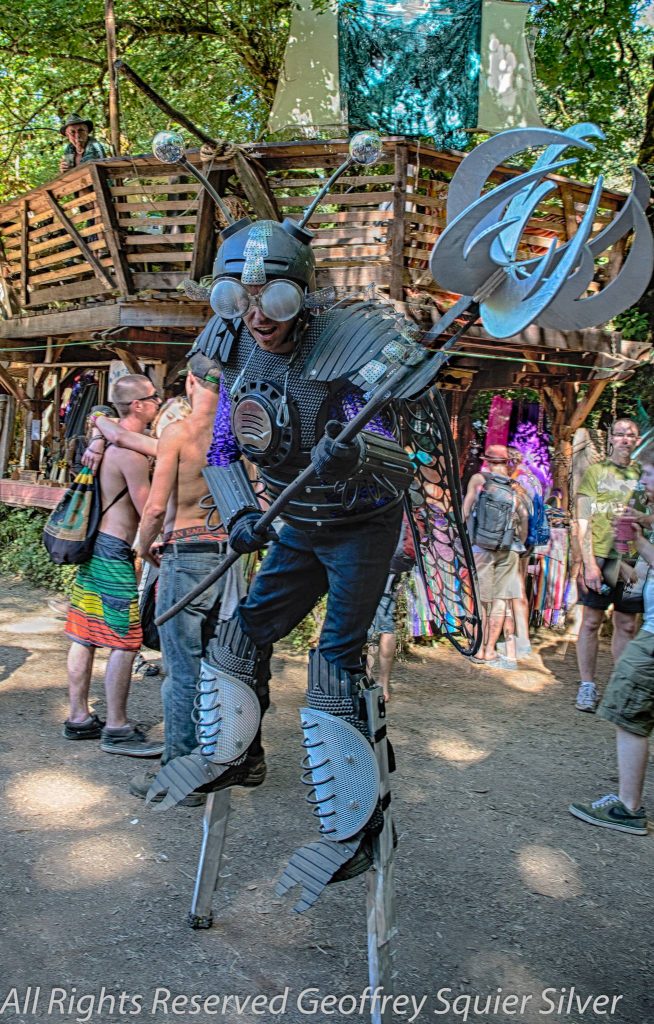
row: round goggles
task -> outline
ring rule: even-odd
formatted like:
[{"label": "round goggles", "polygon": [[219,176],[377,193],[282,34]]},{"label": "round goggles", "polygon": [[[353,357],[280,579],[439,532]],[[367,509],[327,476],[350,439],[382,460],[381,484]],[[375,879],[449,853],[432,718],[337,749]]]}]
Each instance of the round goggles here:
[{"label": "round goggles", "polygon": [[210,297],[210,304],[215,313],[228,321],[244,317],[256,306],[267,319],[279,322],[288,322],[298,315],[304,303],[304,294],[301,288],[293,281],[282,279],[273,280],[263,286],[257,294],[253,294],[239,281],[233,278],[219,278],[213,286]]}]

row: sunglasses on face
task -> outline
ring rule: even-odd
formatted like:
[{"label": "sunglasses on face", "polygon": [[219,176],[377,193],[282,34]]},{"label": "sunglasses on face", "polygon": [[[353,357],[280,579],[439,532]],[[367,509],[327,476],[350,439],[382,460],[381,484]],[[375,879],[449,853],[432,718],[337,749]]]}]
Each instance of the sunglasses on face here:
[{"label": "sunglasses on face", "polygon": [[244,317],[256,307],[267,319],[278,322],[288,322],[298,315],[304,303],[304,294],[301,288],[293,281],[282,279],[273,280],[261,288],[257,294],[253,294],[239,281],[232,278],[220,278],[214,283],[210,297],[210,303],[213,310],[224,319],[231,320]]},{"label": "sunglasses on face", "polygon": [[145,396],[140,396],[132,401],[152,401],[158,404],[161,404],[163,400],[156,390],[150,394]]}]

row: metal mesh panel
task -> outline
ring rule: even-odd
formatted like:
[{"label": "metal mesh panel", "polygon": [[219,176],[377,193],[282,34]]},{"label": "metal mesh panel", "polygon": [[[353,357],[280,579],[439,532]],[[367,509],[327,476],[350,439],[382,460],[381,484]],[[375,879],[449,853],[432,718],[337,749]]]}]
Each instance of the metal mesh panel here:
[{"label": "metal mesh panel", "polygon": [[305,774],[310,777],[314,796],[307,799],[315,806],[314,813],[320,820],[320,830],[325,837],[333,841],[340,841],[352,837],[363,828],[375,810],[380,786],[379,771],[374,753],[368,741],[349,723],[326,713],[308,708],[301,708],[301,721],[305,738],[304,745],[307,752],[304,762]]}]

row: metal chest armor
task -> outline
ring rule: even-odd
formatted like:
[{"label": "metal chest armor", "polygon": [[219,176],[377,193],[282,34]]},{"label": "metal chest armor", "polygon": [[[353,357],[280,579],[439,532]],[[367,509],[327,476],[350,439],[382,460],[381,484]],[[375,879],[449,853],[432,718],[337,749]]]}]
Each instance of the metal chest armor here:
[{"label": "metal chest armor", "polygon": [[[344,407],[356,392],[360,394],[371,384],[370,370],[383,373],[384,365],[377,359],[371,360],[372,353],[386,359],[377,349],[393,350],[393,359],[407,358],[396,320],[391,320],[374,304],[364,303],[349,309],[338,307],[311,318],[292,353],[280,356],[260,349],[242,322],[228,323],[214,316],[197,340],[195,347],[221,364],[224,384],[230,395],[230,426],[236,444],[245,457],[257,465],[268,495],[274,500],[310,462],[310,453],[323,432],[325,423],[330,417],[350,419],[360,406],[347,415]],[[373,487],[361,488],[352,502],[338,486],[316,481],[287,503],[282,519],[306,529],[369,518],[385,512],[402,498],[395,491],[383,493]]]},{"label": "metal chest armor", "polygon": [[282,355],[266,352],[258,346],[244,326],[232,346],[228,361],[223,366],[224,379],[231,396],[231,428],[238,445],[246,458],[260,467],[265,479],[265,470],[280,467],[292,462],[296,469],[308,465],[308,457],[321,432],[318,425],[324,418],[331,388],[328,383],[315,384],[306,380],[302,372],[304,359],[314,344],[311,326],[293,353]]}]

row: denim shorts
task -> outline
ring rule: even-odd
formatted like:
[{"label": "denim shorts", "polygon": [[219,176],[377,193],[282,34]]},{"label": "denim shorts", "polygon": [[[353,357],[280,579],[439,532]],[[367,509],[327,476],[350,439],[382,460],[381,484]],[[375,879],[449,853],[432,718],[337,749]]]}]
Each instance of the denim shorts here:
[{"label": "denim shorts", "polygon": [[395,619],[397,604],[397,597],[396,593],[384,593],[375,612],[375,616],[368,632],[368,642],[371,643],[378,641],[379,634],[395,634],[396,630]]},{"label": "denim shorts", "polygon": [[639,736],[649,736],[654,728],[654,633],[641,629],[637,635],[627,646],[615,667],[604,696],[597,711],[598,716],[611,722],[629,732]]}]

